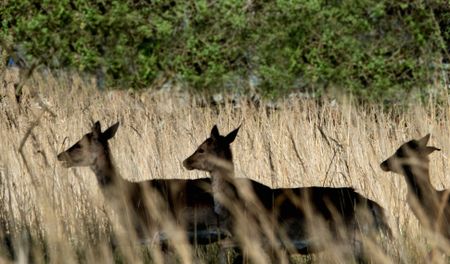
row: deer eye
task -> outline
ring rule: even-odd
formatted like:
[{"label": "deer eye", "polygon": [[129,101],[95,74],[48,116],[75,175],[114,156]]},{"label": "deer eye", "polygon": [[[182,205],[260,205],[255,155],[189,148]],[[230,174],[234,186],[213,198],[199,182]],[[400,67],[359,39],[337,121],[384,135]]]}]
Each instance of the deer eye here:
[{"label": "deer eye", "polygon": [[200,153],[200,154],[205,152],[205,150],[203,149],[198,149],[198,153]]},{"label": "deer eye", "polygon": [[400,158],[402,158],[406,156],[405,153],[406,152],[402,149],[400,149],[396,152],[396,156]]}]

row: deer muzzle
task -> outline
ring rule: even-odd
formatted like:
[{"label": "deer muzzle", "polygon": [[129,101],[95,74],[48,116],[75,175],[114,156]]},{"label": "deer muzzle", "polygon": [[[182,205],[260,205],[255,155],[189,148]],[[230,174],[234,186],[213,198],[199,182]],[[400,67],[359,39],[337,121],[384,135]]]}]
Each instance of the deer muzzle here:
[{"label": "deer muzzle", "polygon": [[383,161],[380,165],[380,168],[384,171],[390,171],[390,168],[388,160]]},{"label": "deer muzzle", "polygon": [[183,166],[188,170],[193,170],[194,168],[192,165],[192,163],[189,158],[183,161]]},{"label": "deer muzzle", "polygon": [[64,167],[68,168],[69,166],[70,168],[70,159],[69,155],[65,152],[63,152],[57,155],[58,162],[59,161],[60,161]]}]

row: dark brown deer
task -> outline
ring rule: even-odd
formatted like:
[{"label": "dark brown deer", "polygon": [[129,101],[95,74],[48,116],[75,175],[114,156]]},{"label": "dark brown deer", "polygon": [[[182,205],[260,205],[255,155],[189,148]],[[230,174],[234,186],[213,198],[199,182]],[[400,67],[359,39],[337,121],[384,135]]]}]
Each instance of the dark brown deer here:
[{"label": "dark brown deer", "polygon": [[[287,244],[295,247],[296,252],[304,254],[315,252],[323,249],[314,239],[313,231],[316,219],[321,219],[331,234],[338,234],[341,227],[350,232],[363,232],[363,230],[370,230],[381,231],[387,235],[391,236],[391,231],[386,221],[383,208],[375,202],[359,194],[352,188],[311,187],[299,188],[282,188],[274,189],[253,180],[234,178],[234,168],[230,144],[235,140],[239,127],[225,136],[220,135],[217,126],[213,126],[209,137],[200,145],[194,153],[183,162],[184,167],[189,170],[195,169],[209,172],[212,179],[215,210],[221,220],[227,222],[228,229],[231,223],[235,221],[232,215],[233,207],[229,203],[240,204],[248,201],[242,197],[249,193],[249,190],[240,191],[241,186],[247,186],[258,202],[245,207],[247,216],[258,225],[258,217],[253,215],[265,215],[274,226],[276,235],[285,234],[284,239],[288,240]],[[282,245],[285,242],[282,237],[278,236]],[[235,232],[232,227],[231,232]]]},{"label": "dark brown deer", "polygon": [[[149,180],[141,182],[131,182],[122,178],[117,172],[112,160],[108,142],[115,134],[119,126],[118,122],[102,132],[98,120],[93,126],[91,132],[85,135],[71,147],[57,156],[58,160],[62,162],[65,167],[90,167],[96,175],[97,181],[107,203],[120,212],[123,224],[133,228],[139,240],[146,240],[158,236],[164,244],[168,239],[162,231],[162,222],[174,219],[175,223],[185,228],[189,242],[200,244],[208,244],[218,240],[223,234],[217,228],[217,216],[214,212],[214,202],[210,191],[211,187],[211,179],[183,180],[179,179],[161,180]],[[159,219],[164,211],[170,219]]]},{"label": "dark brown deer", "polygon": [[381,163],[380,166],[384,171],[390,171],[404,176],[408,187],[407,202],[415,215],[421,224],[430,230],[440,234],[450,241],[450,227],[449,223],[450,217],[450,202],[449,198],[450,190],[436,190],[431,183],[429,172],[429,160],[428,156],[435,151],[441,150],[432,146],[427,146],[431,134],[428,134],[422,138],[417,140],[411,140],[401,145],[393,155]]}]

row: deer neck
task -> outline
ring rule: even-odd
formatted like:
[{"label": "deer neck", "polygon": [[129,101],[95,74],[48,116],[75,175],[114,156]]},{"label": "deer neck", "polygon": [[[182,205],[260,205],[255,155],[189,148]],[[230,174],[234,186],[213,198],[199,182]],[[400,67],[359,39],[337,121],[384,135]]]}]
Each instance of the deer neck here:
[{"label": "deer neck", "polygon": [[101,188],[108,187],[117,183],[117,179],[118,179],[117,173],[113,164],[111,158],[108,153],[104,153],[98,157],[97,158],[95,162],[91,167],[96,176],[98,183],[99,184]]},{"label": "deer neck", "polygon": [[142,205],[143,199],[140,195],[140,185],[123,179],[117,172],[109,155],[110,154],[105,154],[106,156],[98,158],[94,165],[90,167],[95,173],[98,183],[106,202],[112,209],[120,214],[120,220],[122,225],[127,228],[134,228],[135,231],[138,238],[145,238],[145,232],[142,228],[142,219],[139,218],[139,211],[143,210]]},{"label": "deer neck", "polygon": [[95,174],[100,188],[107,199],[120,197],[120,196],[124,197],[124,194],[127,198],[130,194],[128,190],[132,188],[132,183],[125,180],[118,174],[111,158],[108,151],[102,155],[97,158],[95,164],[91,168]]},{"label": "deer neck", "polygon": [[219,192],[223,190],[226,186],[226,185],[230,184],[230,181],[234,179],[234,167],[233,169],[229,169],[219,168],[221,169],[216,169],[210,172],[213,186],[213,192]]},{"label": "deer neck", "polygon": [[219,216],[224,217],[228,215],[226,208],[222,204],[234,198],[234,186],[233,182],[234,176],[234,166],[232,160],[225,160],[219,162],[224,166],[219,165],[214,167],[214,169],[210,171],[210,174],[212,182],[212,189],[214,201],[214,210]]},{"label": "deer neck", "polygon": [[428,166],[420,166],[422,165],[415,166],[407,165],[403,167],[404,175],[409,189],[408,198],[410,202],[417,203],[421,206],[423,211],[430,213],[434,212],[435,208],[438,204],[438,195],[436,189],[432,186],[429,175],[429,170]]}]

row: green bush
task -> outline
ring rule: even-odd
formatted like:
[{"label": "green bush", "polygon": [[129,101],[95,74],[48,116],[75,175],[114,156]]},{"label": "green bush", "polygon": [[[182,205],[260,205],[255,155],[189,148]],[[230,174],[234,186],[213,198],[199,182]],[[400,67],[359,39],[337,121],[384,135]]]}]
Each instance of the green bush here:
[{"label": "green bush", "polygon": [[306,1],[294,8],[289,4],[277,4],[268,6],[259,14],[272,17],[257,20],[267,22],[262,26],[264,34],[255,34],[255,43],[259,43],[257,48],[259,71],[265,73],[261,76],[266,84],[265,88],[270,90],[277,86],[282,90],[291,90],[300,78],[318,93],[336,87],[352,93],[364,99],[376,99],[397,97],[402,98],[404,94],[416,88],[426,88],[433,76],[433,71],[430,67],[432,63],[438,62],[444,47],[440,46],[440,36],[433,20],[432,11],[424,5],[415,4],[410,2],[374,1],[330,1],[326,4],[320,1]]},{"label": "green bush", "polygon": [[198,90],[236,89],[246,91],[251,84],[268,96],[280,96],[294,90],[306,91],[318,96],[335,90],[351,93],[364,100],[400,99],[413,90],[426,90],[435,78],[437,69],[442,57],[448,56],[449,31],[447,26],[450,12],[447,0],[429,1],[345,0],[341,1],[299,0],[289,1],[277,0],[261,2],[237,0],[217,1],[154,1],[132,0],[100,1],[76,0],[5,0],[0,5],[1,35],[3,49],[13,51],[12,47],[20,47],[29,61],[34,61],[52,68],[73,68],[82,72],[104,72],[108,86],[119,87],[147,88],[161,79],[169,79]]}]

